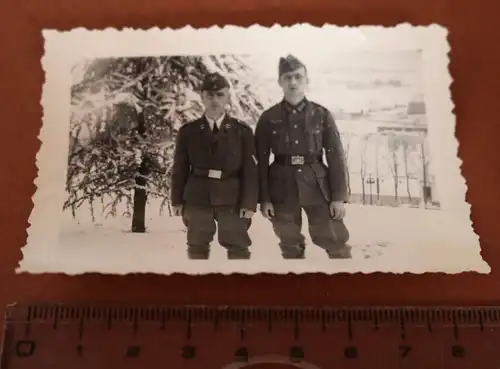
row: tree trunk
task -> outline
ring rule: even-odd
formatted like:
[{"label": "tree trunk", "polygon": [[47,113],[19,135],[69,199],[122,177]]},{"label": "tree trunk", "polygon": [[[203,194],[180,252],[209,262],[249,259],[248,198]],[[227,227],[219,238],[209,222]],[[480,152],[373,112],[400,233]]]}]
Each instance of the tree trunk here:
[{"label": "tree trunk", "polygon": [[[138,170],[138,174],[135,179],[134,197],[132,221],[132,226],[131,231],[135,233],[143,233],[146,231],[145,220],[147,197],[147,193],[145,189],[147,182],[146,177],[149,173],[149,162],[147,156],[143,155],[141,164]],[[142,112],[137,114],[138,126],[138,132],[140,136],[144,138],[146,133],[144,110]]]},{"label": "tree trunk", "polygon": [[398,204],[399,202],[398,185],[399,175],[398,170],[398,166],[396,154],[394,151],[392,155],[393,157],[393,164],[394,184],[394,189],[395,199]]},{"label": "tree trunk", "polygon": [[410,188],[410,175],[408,165],[408,145],[404,144],[406,145],[403,145],[403,153],[405,172],[406,184],[406,188],[410,203],[411,203],[412,198]]},{"label": "tree trunk", "polygon": [[428,194],[428,190],[427,165],[427,160],[425,151],[424,142],[422,142],[420,146],[421,150],[422,172],[422,178],[423,196],[424,206],[427,207],[427,203],[433,200],[429,198]]},{"label": "tree trunk", "polygon": [[364,205],[366,201],[366,197],[365,180],[365,175],[363,173],[363,169],[360,174],[362,189],[362,202]]},{"label": "tree trunk", "polygon": [[366,152],[368,144],[368,140],[370,139],[370,134],[368,134],[363,137],[363,147],[361,155],[361,163],[360,174],[362,189],[362,203],[366,205],[366,188],[365,184],[366,174]]},{"label": "tree trunk", "polygon": [[135,179],[136,186],[134,190],[133,217],[132,215],[132,232],[137,233],[144,233],[146,229],[145,224],[145,217],[147,198],[147,194],[145,189],[146,181],[144,177],[147,173],[147,165],[145,165],[144,159],[139,170],[139,175]]},{"label": "tree trunk", "polygon": [[344,152],[344,157],[346,169],[346,180],[347,184],[348,196],[350,197],[352,192],[351,191],[350,171],[349,170],[349,156],[350,142],[351,138],[349,137],[346,141]]}]

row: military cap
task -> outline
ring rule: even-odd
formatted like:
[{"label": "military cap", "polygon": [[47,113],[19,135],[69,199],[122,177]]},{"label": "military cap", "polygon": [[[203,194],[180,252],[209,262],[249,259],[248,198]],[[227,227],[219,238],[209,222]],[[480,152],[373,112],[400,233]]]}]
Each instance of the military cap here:
[{"label": "military cap", "polygon": [[201,89],[203,90],[201,91],[217,91],[227,87],[230,87],[228,82],[227,79],[217,72],[212,72],[214,73],[208,73],[205,77],[203,81]]},{"label": "military cap", "polygon": [[299,59],[294,56],[290,54],[285,57],[281,57],[279,61],[279,75],[280,77],[285,73],[291,72],[303,67],[305,68],[305,66]]}]

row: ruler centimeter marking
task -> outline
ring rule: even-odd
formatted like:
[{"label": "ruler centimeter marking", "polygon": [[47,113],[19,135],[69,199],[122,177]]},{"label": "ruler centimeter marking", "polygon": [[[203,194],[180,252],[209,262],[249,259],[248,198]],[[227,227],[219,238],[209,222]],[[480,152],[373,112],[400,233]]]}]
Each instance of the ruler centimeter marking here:
[{"label": "ruler centimeter marking", "polygon": [[[211,367],[221,369],[231,362],[234,368],[249,364],[260,357],[279,357],[299,367],[305,363],[315,362],[334,367],[349,362],[349,368],[362,367],[367,364],[382,365],[389,369],[395,367],[455,368],[468,367],[473,363],[478,368],[500,368],[500,350],[495,347],[500,340],[500,307],[340,307],[336,308],[292,307],[233,307],[122,305],[95,305],[34,304],[10,307],[7,312],[2,355],[2,369],[47,368],[58,369],[54,361],[77,368],[102,368],[121,364],[121,369],[130,367],[161,366],[152,364],[160,355],[175,368],[191,362],[190,367]],[[93,358],[92,365],[84,361]],[[119,361],[125,359],[135,359],[135,361]],[[106,359],[99,367],[99,360]],[[480,365],[479,360],[488,364]]]}]

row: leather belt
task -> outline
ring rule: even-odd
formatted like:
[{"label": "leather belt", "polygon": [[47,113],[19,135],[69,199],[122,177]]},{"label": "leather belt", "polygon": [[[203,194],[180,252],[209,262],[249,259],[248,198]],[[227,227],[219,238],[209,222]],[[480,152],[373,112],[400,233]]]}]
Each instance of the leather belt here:
[{"label": "leather belt", "polygon": [[200,177],[204,177],[214,179],[219,179],[234,178],[239,176],[240,172],[238,171],[225,171],[217,169],[192,168],[192,173],[196,176]]},{"label": "leather belt", "polygon": [[274,162],[281,165],[307,165],[317,163],[322,163],[323,159],[321,155],[275,155]]}]

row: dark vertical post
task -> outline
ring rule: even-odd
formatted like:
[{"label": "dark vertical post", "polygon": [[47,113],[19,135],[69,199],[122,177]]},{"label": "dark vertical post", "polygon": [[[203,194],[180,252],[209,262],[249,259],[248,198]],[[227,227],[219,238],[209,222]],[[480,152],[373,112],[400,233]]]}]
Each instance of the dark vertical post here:
[{"label": "dark vertical post", "polygon": [[[147,198],[147,193],[145,189],[147,182],[146,177],[149,173],[150,170],[147,155],[143,154],[142,161],[138,169],[138,172],[135,179],[134,199],[132,223],[132,232],[138,233],[142,233],[146,231],[145,222],[145,218]],[[143,111],[137,114],[138,123],[137,127],[139,136],[144,139],[146,136],[146,120],[144,114],[144,108]]]}]

